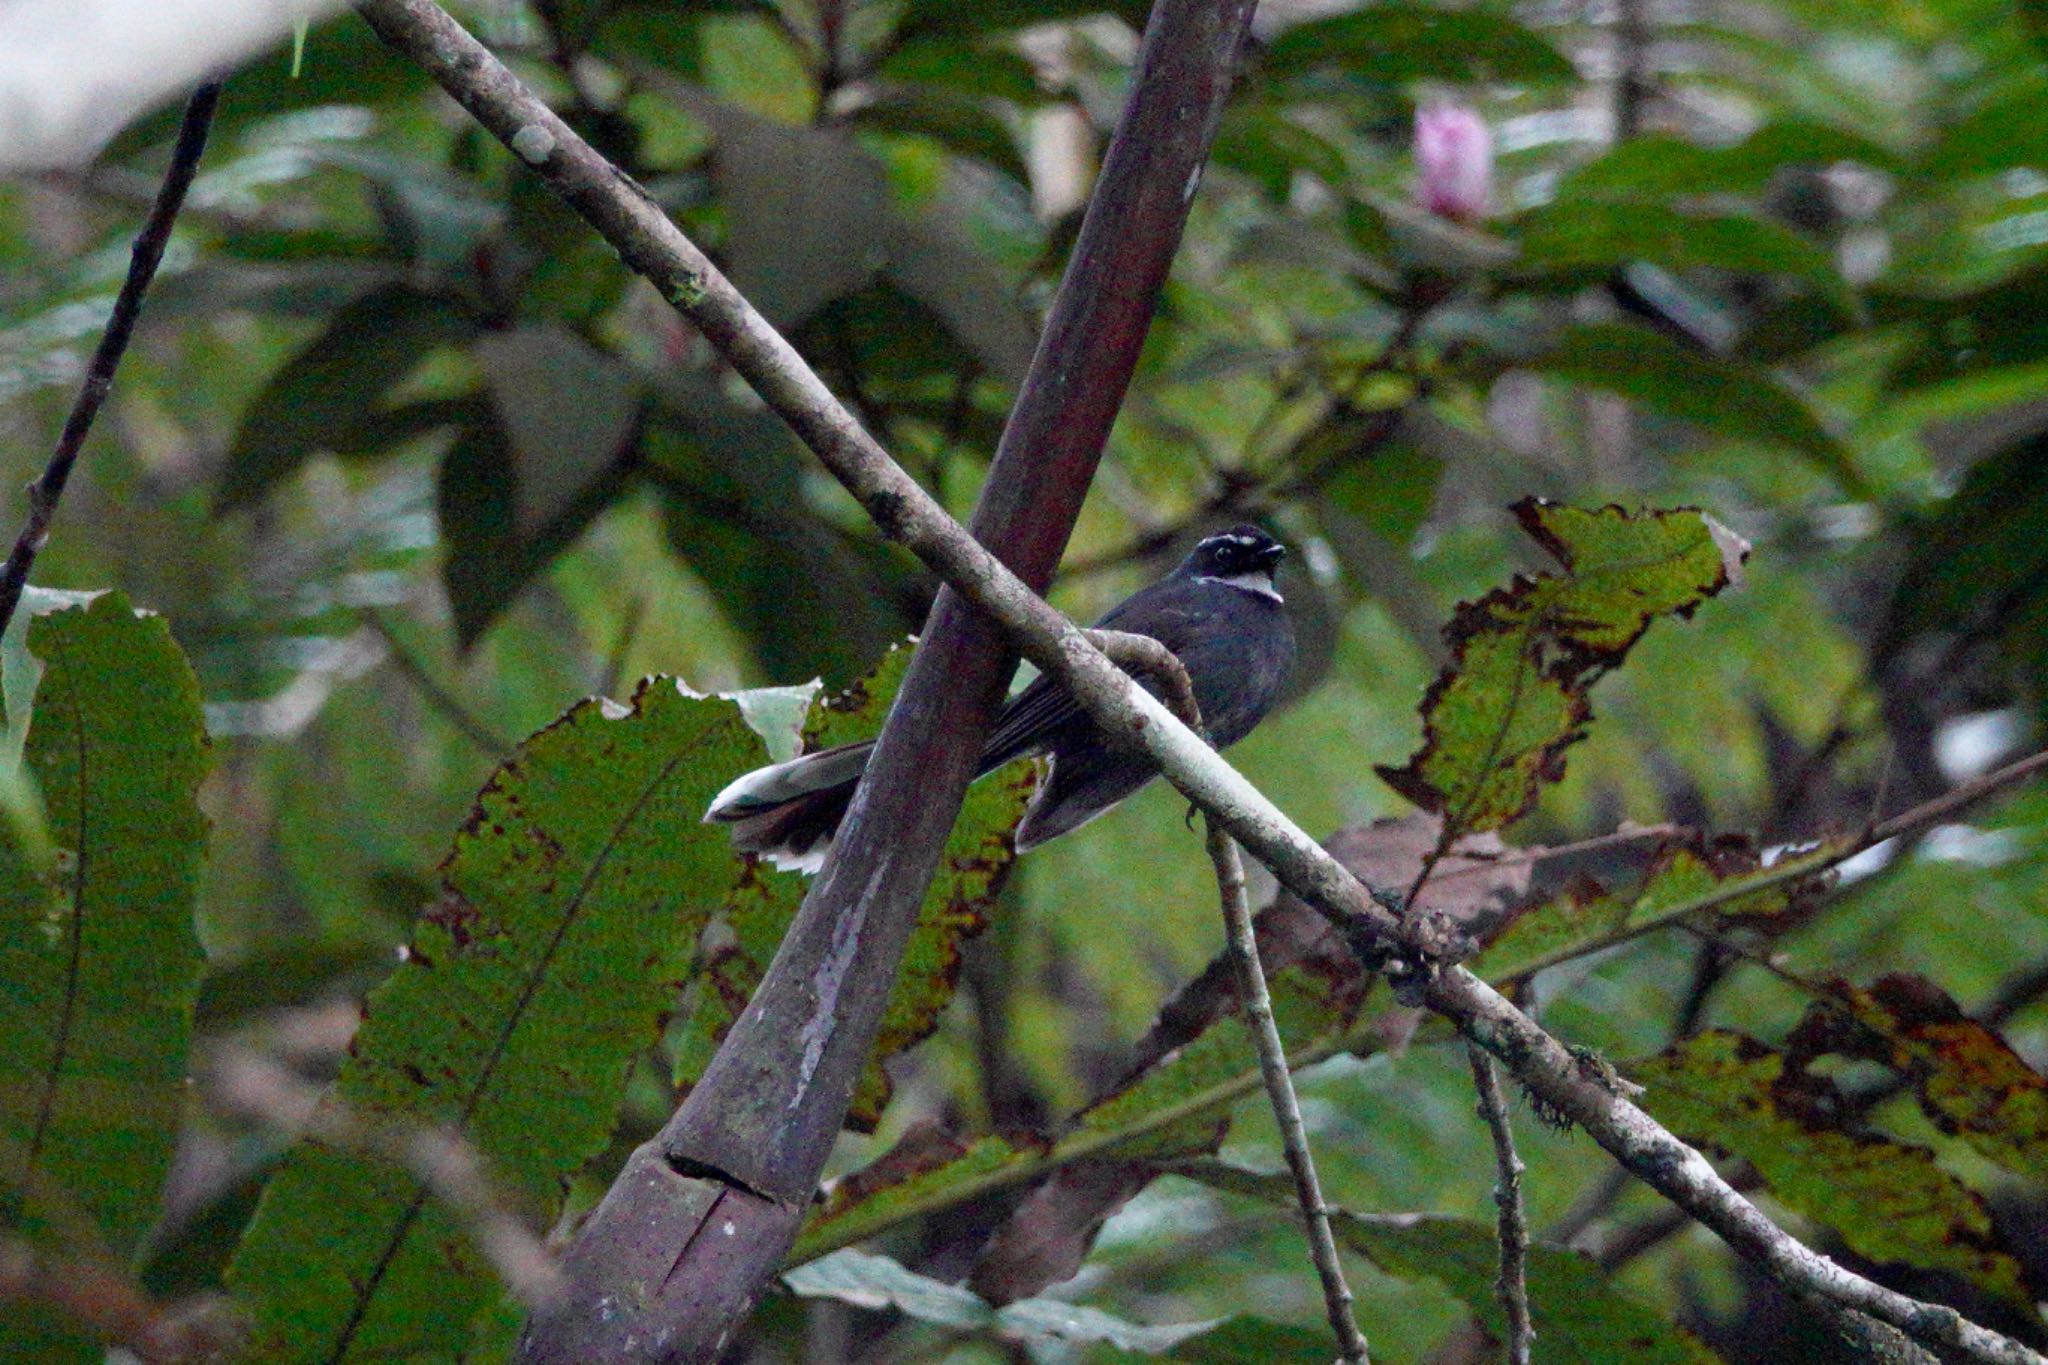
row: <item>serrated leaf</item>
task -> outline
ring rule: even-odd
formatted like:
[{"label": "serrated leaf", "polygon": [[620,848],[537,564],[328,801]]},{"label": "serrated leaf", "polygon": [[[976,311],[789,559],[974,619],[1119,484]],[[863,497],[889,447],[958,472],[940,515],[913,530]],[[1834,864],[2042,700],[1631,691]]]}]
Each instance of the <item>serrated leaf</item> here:
[{"label": "serrated leaf", "polygon": [[1853,1250],[1873,1260],[1953,1272],[1996,1295],[2027,1308],[2032,1302],[2019,1265],[2000,1244],[1982,1198],[1943,1170],[1926,1148],[1836,1126],[1842,1100],[1831,1081],[1789,1066],[1785,1055],[1745,1035],[1723,1029],[1697,1034],[1659,1055],[1625,1068],[1630,1076],[1647,1087],[1641,1102],[1656,1118],[1681,1136],[1751,1162],[1780,1203],[1836,1231]]},{"label": "serrated leaf", "polygon": [[[27,645],[43,663],[23,759],[41,792],[52,860],[45,861],[0,822],[0,1119],[0,1222],[33,1244],[124,1258],[153,1219],[183,1116],[193,1006],[204,959],[192,919],[207,827],[195,796],[209,763],[197,680],[161,617],[136,614],[123,594],[109,591],[88,604],[33,619]],[[41,1310],[17,1303],[0,1306],[0,1359],[41,1360],[98,1359],[102,1351]]]},{"label": "serrated leaf", "polygon": [[1528,361],[1529,368],[1589,387],[1609,391],[1645,407],[1727,437],[1789,448],[1804,454],[1850,492],[1861,493],[1865,486],[1847,447],[1825,425],[1806,401],[1761,367],[1704,355],[1654,331],[1614,324],[1584,324],[1568,328],[1551,350]]},{"label": "serrated leaf", "polygon": [[[1946,992],[1922,976],[1894,973],[1863,989],[1846,982],[1832,982],[1829,1001],[1814,1005],[1790,1043],[1803,1060],[1812,1051],[1838,1051],[1879,1061],[1907,1077],[1925,1113],[1943,1131],[1962,1138],[1987,1159],[2015,1173],[2048,1185],[2048,1082],[1991,1029],[1967,1016]],[[1842,1012],[1853,1018],[1855,1026],[1844,1030],[1836,1021]]]},{"label": "serrated leaf", "polygon": [[[760,752],[731,701],[690,695],[669,678],[644,682],[630,709],[600,698],[583,702],[527,741],[492,775],[443,868],[445,895],[418,923],[406,963],[370,997],[365,1020],[327,1102],[385,1130],[449,1130],[476,1150],[499,1197],[544,1225],[559,1206],[563,1181],[610,1138],[631,1060],[654,1039],[702,925],[729,880],[730,853],[723,832],[698,821],[710,796]],[[489,1266],[452,1215],[408,1172],[309,1139],[296,1147],[267,1190],[227,1278],[254,1310],[256,1345],[266,1361],[364,1360],[459,1350],[475,1315],[496,1293]]]},{"label": "serrated leaf", "polygon": [[[1529,1247],[1526,1281],[1540,1359],[1551,1365],[1612,1365],[1619,1361],[1699,1365],[1717,1360],[1701,1343],[1626,1292],[1588,1256],[1565,1247],[1538,1242]],[[1439,1214],[1363,1215],[1335,1209],[1331,1227],[1340,1244],[1372,1261],[1380,1270],[1403,1279],[1435,1279],[1465,1303],[1496,1338],[1505,1339],[1507,1326],[1493,1289],[1499,1266],[1495,1227],[1488,1222]],[[1178,1168],[1179,1173],[1221,1190],[1257,1198],[1280,1208],[1299,1208],[1291,1178],[1216,1162],[1200,1162]]]},{"label": "serrated leaf", "polygon": [[1695,509],[1629,512],[1614,506],[1588,512],[1530,498],[1514,508],[1524,528],[1558,563],[1562,571],[1524,577],[1460,608],[1445,632],[1453,657],[1423,699],[1424,743],[1404,768],[1377,770],[1399,793],[1445,817],[1446,837],[1499,828],[1528,811],[1542,784],[1562,777],[1564,751],[1582,737],[1591,713],[1586,692],[1605,672],[1617,665],[1658,615],[1685,616],[1729,584],[1748,548]]},{"label": "serrated leaf", "polygon": [[1376,5],[1360,11],[1312,20],[1288,28],[1270,46],[1266,65],[1276,74],[1287,75],[1329,65],[1375,83],[1397,85],[1424,79],[1460,83],[1542,84],[1578,79],[1573,65],[1541,37],[1511,19],[1485,11],[1440,9],[1422,6]]},{"label": "serrated leaf", "polygon": [[315,454],[326,452],[345,454],[380,448],[390,439],[378,422],[384,395],[410,373],[433,348],[466,340],[477,326],[463,308],[446,298],[405,285],[390,285],[370,292],[341,309],[316,341],[284,364],[244,413],[223,469],[217,501],[224,509],[255,501]]},{"label": "serrated leaf", "polygon": [[[1034,768],[1017,765],[970,787],[908,942],[869,1063],[857,1084],[846,1123],[858,1131],[872,1131],[891,1095],[891,1083],[880,1063],[928,1037],[956,990],[961,943],[985,928],[986,914],[1014,857],[1012,834],[1037,783]],[[810,879],[750,859],[740,870],[723,914],[727,939],[711,951],[703,967],[697,1008],[675,1041],[672,1074],[678,1086],[692,1085],[751,997],[803,900]],[[804,733],[812,751],[876,735],[909,665],[914,650],[899,644],[865,677],[841,693],[815,701]]]}]

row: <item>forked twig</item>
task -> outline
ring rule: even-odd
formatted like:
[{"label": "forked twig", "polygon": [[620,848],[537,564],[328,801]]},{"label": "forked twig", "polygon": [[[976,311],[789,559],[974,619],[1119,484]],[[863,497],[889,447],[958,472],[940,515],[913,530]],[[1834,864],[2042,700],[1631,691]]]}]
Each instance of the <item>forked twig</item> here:
[{"label": "forked twig", "polygon": [[128,346],[145,297],[159,265],[199,163],[223,87],[216,81],[200,86],[188,100],[169,167],[151,209],[132,247],[131,264],[81,387],[44,472],[28,485],[29,517],[0,572],[0,633],[4,633],[17,608],[35,558],[45,543],[61,496],[95,418],[111,391],[114,375]]}]

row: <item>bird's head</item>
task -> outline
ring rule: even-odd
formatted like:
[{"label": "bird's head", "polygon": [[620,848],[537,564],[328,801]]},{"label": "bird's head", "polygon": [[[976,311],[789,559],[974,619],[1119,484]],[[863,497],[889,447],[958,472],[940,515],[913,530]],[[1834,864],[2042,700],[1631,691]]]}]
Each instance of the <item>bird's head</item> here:
[{"label": "bird's head", "polygon": [[1275,596],[1272,578],[1287,550],[1281,543],[1262,529],[1247,523],[1207,537],[1197,545],[1183,565],[1183,571],[1196,578],[1217,581]]}]

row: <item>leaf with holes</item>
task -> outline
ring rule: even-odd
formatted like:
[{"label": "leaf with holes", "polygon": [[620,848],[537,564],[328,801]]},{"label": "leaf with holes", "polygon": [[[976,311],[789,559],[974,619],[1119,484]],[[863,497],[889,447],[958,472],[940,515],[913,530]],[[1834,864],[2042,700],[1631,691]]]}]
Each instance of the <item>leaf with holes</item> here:
[{"label": "leaf with holes", "polygon": [[1513,509],[1525,530],[1558,562],[1561,571],[1523,577],[1459,609],[1445,632],[1453,657],[1423,700],[1424,744],[1405,767],[1377,769],[1390,785],[1416,803],[1445,817],[1445,838],[1506,826],[1531,808],[1542,784],[1562,777],[1565,750],[1582,737],[1590,716],[1589,689],[1616,665],[1659,615],[1685,616],[1734,581],[1749,547],[1696,509],[1626,511],[1616,506],[1587,511],[1528,498]]},{"label": "leaf with holes", "polygon": [[[711,796],[761,752],[732,701],[691,695],[669,678],[645,681],[630,708],[599,698],[581,703],[530,739],[489,780],[443,867],[444,897],[418,922],[407,960],[371,997],[351,1054],[326,1101],[329,1110],[397,1138],[429,1130],[454,1134],[480,1158],[495,1196],[540,1227],[556,1216],[565,1180],[609,1140],[632,1061],[656,1036],[704,921],[731,880],[726,835],[698,820]],[[227,1278],[253,1309],[256,1352],[269,1362],[376,1360],[455,1353],[496,1291],[489,1265],[457,1219],[408,1170],[309,1138],[296,1147],[269,1186]]]},{"label": "leaf with holes", "polygon": [[1715,1030],[1696,1035],[1654,1057],[1627,1067],[1630,1077],[1647,1087],[1642,1103],[1654,1116],[1679,1135],[1751,1162],[1780,1203],[1838,1232],[1848,1246],[1867,1258],[1958,1274],[1989,1292],[2030,1310],[2034,1297],[2024,1285],[2020,1265],[2000,1243],[1982,1198],[1940,1167],[1931,1150],[1842,1125],[1842,1096],[1829,1078],[1809,1073],[1786,1055],[1738,1032]]},{"label": "leaf with holes", "polygon": [[[971,786],[911,934],[869,1064],[857,1085],[847,1121],[857,1131],[872,1131],[891,1095],[891,1082],[881,1063],[931,1034],[956,987],[962,942],[982,932],[988,911],[1015,856],[1011,837],[1035,786],[1036,772],[1031,766],[1015,765]],[[743,866],[728,898],[722,930],[703,967],[696,1010],[675,1039],[673,1073],[678,1086],[693,1084],[751,997],[803,900],[809,879],[753,860]],[[869,675],[838,694],[815,701],[805,728],[806,746],[813,751],[876,735],[913,656],[909,645],[896,645]]]},{"label": "leaf with holes", "polygon": [[[192,918],[207,825],[194,797],[208,764],[198,684],[162,618],[137,614],[121,594],[109,592],[82,606],[35,618],[28,626],[28,647],[45,665],[29,724],[24,760],[43,796],[48,844],[35,849],[10,822],[0,821],[0,1056],[0,1222],[35,1245],[49,1240],[75,1255],[101,1250],[117,1263],[128,1256],[154,1216],[184,1110],[187,1052],[202,957]],[[99,1359],[103,1351],[31,1307],[0,1306],[0,1359],[46,1361]]]}]

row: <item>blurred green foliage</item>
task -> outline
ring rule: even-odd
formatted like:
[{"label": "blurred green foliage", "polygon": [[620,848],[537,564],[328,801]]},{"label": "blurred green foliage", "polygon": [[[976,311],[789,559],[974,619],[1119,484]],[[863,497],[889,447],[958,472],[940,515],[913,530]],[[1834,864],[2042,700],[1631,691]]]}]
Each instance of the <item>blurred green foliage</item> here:
[{"label": "blurred green foliage", "polygon": [[[1797,0],[1667,11],[1486,4],[1267,5],[1135,383],[1054,597],[1085,619],[1165,569],[1205,528],[1259,517],[1299,550],[1284,582],[1304,646],[1294,698],[1232,758],[1317,834],[1408,809],[1372,771],[1415,752],[1453,606],[1540,564],[1504,509],[1521,498],[1708,509],[1754,546],[1746,584],[1649,635],[1595,695],[1597,719],[1508,839],[1550,846],[1667,820],[1701,835],[1654,870],[1549,891],[1521,932],[1524,1000],[1569,1040],[1638,1060],[1715,1026],[1780,1056],[1823,980],[1919,972],[2042,1067],[2048,801],[2035,793],[1961,816],[1850,867],[1843,887],[1690,930],[1648,926],[1756,862],[1755,848],[1852,834],[2037,740],[2047,713],[2048,206],[2039,5],[1923,0],[1849,9]],[[348,15],[314,27],[296,80],[288,44],[232,74],[214,144],[125,368],[36,573],[53,586],[121,589],[190,659],[214,747],[199,801],[214,824],[199,887],[196,1065],[250,1047],[378,1106],[371,1063],[341,1060],[363,999],[418,995],[396,953],[462,866],[438,862],[510,746],[576,705],[663,672],[704,690],[855,680],[923,616],[933,588],[653,294],[414,72]],[[971,509],[1126,84],[1142,4],[540,1],[462,11],[514,66],[718,256],[879,438],[955,513]],[[856,1172],[935,1121],[989,1137],[915,1167],[1008,1171],[968,1213],[897,1220],[881,1248],[927,1279],[959,1279],[1031,1166],[1115,1112],[1155,1016],[1220,949],[1209,866],[1164,787],[1020,863],[958,967],[961,989],[931,1037],[890,1064],[896,1092],[872,1137],[848,1136],[833,1174]],[[40,468],[112,295],[175,118],[138,121],[91,168],[0,184],[0,418],[14,487]],[[1335,1054],[1301,1080],[1331,1196],[1360,1215],[1429,1213],[1464,1239],[1489,1212],[1493,1171],[1461,1059],[1430,1040],[1353,1033],[1353,1001],[1296,1032]],[[1147,1173],[1061,1293],[1128,1325],[1259,1317],[1317,1329],[1320,1309],[1293,1222],[1245,1190]],[[1632,1186],[1596,1198],[1606,1158],[1518,1112],[1534,1226],[1581,1225],[1632,1304],[1731,1358],[1826,1358],[1810,1330],[1702,1236],[1654,1236],[1656,1201]],[[1921,1063],[1866,1046],[1822,1063],[1849,1109],[1827,1120],[1982,1199],[2002,1299],[2040,1289],[2044,1190],[1879,1074]],[[503,1173],[533,1205],[585,1207],[673,1098],[646,1046],[711,932],[632,964],[643,1029],[580,1042],[603,1053],[572,1139]],[[142,1270],[159,1293],[212,1289],[289,1137],[201,1090]],[[1435,1273],[1424,1250],[1358,1248],[1359,1315],[1384,1361],[1475,1360],[1474,1295],[1446,1232]],[[757,1358],[1006,1359],[978,1325],[859,1310],[770,1303],[751,1331]],[[1493,215],[1454,225],[1416,207],[1410,129],[1417,104],[1456,98],[1482,113],[1495,140]],[[1183,1097],[1246,1076],[1230,1023],[1149,1080]],[[1240,1101],[1223,1157],[1267,1167],[1278,1148],[1258,1100]],[[1925,1275],[1900,1281],[2041,1342],[2040,1322]],[[1794,1189],[1783,1187],[1814,1237],[1891,1256]],[[1230,1322],[1174,1347],[1191,1359],[1250,1358]],[[81,1202],[124,1260],[144,1214]],[[1791,1144],[1760,1118],[1753,1165],[1775,1191]],[[1049,1359],[1114,1349],[1036,1328],[1013,1333]],[[1177,1155],[1214,1145],[1214,1111],[1167,1134]],[[11,645],[7,701],[19,735],[26,653]],[[592,706],[530,745],[609,725]],[[701,792],[659,814],[693,839]],[[47,917],[37,908],[6,931],[29,952]]]}]

